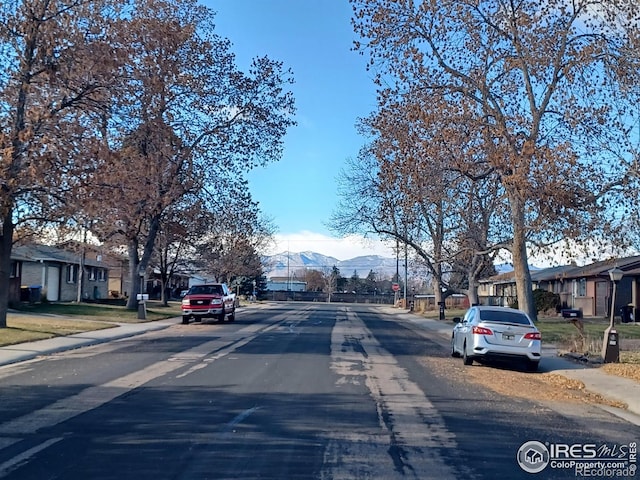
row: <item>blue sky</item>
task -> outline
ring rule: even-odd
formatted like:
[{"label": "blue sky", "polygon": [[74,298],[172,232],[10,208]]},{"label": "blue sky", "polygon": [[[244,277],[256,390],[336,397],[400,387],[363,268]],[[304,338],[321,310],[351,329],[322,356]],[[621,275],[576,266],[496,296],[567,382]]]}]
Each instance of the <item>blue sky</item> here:
[{"label": "blue sky", "polygon": [[376,109],[375,90],[370,73],[366,71],[366,58],[351,50],[355,35],[350,24],[351,8],[348,0],[201,0],[216,12],[216,28],[218,34],[231,40],[239,67],[246,71],[253,57],[266,55],[281,62],[293,71],[295,81],[292,90],[296,100],[298,125],[290,130],[285,139],[284,155],[280,161],[252,171],[248,176],[253,197],[278,228],[278,244],[272,253],[289,250],[297,252],[310,250],[342,260],[357,256],[375,253],[392,256],[389,250],[377,244],[363,243],[356,239],[338,240],[325,226],[338,203],[336,178],[347,159],[356,157],[365,140],[357,134],[355,126],[358,118],[364,117]]}]

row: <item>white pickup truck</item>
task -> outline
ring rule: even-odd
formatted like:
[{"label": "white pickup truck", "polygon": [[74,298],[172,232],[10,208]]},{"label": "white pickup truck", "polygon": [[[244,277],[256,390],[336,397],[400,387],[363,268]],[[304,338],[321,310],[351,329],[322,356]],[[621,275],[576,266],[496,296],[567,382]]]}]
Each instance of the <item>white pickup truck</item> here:
[{"label": "white pickup truck", "polygon": [[200,321],[204,318],[214,318],[221,322],[227,317],[229,321],[235,321],[236,298],[235,293],[232,292],[225,283],[214,283],[210,284],[195,285],[190,288],[182,299],[181,307],[182,311],[182,324],[188,324],[190,319],[194,319],[196,322]]}]

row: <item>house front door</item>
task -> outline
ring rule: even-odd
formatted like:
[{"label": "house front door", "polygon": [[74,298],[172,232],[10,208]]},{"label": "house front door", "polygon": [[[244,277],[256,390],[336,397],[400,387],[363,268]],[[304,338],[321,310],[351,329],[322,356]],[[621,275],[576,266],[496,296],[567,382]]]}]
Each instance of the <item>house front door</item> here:
[{"label": "house front door", "polygon": [[595,316],[607,317],[608,306],[607,303],[609,291],[609,282],[603,281],[605,282],[596,282],[595,285]]},{"label": "house front door", "polygon": [[47,270],[46,279],[46,296],[47,300],[52,301],[59,301],[60,279],[60,267],[56,266],[48,266]]}]

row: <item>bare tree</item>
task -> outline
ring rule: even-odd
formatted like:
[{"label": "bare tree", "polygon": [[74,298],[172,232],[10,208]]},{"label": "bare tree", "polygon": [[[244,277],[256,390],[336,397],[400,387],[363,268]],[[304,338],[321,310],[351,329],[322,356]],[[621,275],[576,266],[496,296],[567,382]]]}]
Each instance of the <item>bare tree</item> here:
[{"label": "bare tree", "polygon": [[[362,122],[362,127],[373,140],[370,145],[363,149],[358,159],[349,163],[349,171],[343,171],[340,180],[340,193],[344,200],[332,219],[331,226],[341,234],[374,232],[396,240],[409,247],[421,265],[425,267],[438,303],[447,292],[466,291],[472,303],[477,303],[477,279],[493,250],[491,242],[499,242],[501,237],[491,236],[489,229],[501,209],[496,207],[503,201],[499,191],[488,187],[494,176],[484,174],[473,177],[456,169],[452,160],[464,155],[477,155],[467,129],[461,127],[460,112],[449,109],[448,115],[441,115],[446,105],[436,108],[415,91],[398,99],[388,96],[378,112]],[[460,282],[461,275],[466,281]]]},{"label": "bare tree", "polygon": [[274,228],[270,221],[259,216],[257,210],[253,211],[246,204],[243,209],[238,209],[233,214],[233,207],[228,211],[227,218],[222,221],[219,215],[212,216],[207,235],[198,243],[196,250],[199,263],[207,271],[214,273],[219,280],[234,285],[241,283],[244,278],[260,278],[263,274],[263,268],[261,256],[265,248],[272,240]]},{"label": "bare tree", "polygon": [[93,158],[79,153],[88,151],[98,152],[99,148],[94,141],[94,124],[105,112],[108,87],[112,81],[114,58],[109,46],[113,32],[111,19],[115,17],[118,2],[78,0],[31,0],[0,3],[0,56],[3,66],[0,78],[0,327],[6,327],[12,244],[16,225],[27,222],[33,225],[58,218],[54,209],[61,204]]},{"label": "bare tree", "polygon": [[[512,237],[505,245],[513,257],[519,306],[535,318],[527,249],[532,232],[539,232],[543,240],[582,235],[600,225],[611,225],[611,218],[603,218],[603,198],[628,181],[630,155],[629,130],[637,114],[628,85],[630,77],[638,79],[637,58],[629,57],[630,46],[638,35],[637,12],[632,1],[557,0],[508,2],[503,0],[424,2],[409,2],[386,0],[351,0],[354,7],[354,28],[361,38],[355,47],[370,54],[370,65],[378,70],[377,81],[392,83],[397,92],[415,87],[451,104],[468,101],[474,112],[473,126],[482,137],[486,166],[496,174],[508,200]],[[472,166],[476,168],[475,158],[464,157]]]},{"label": "bare tree", "polygon": [[[123,81],[113,93],[113,107],[106,138],[112,153],[91,182],[102,190],[95,198],[93,211],[103,219],[101,238],[119,236],[128,247],[132,289],[127,308],[134,308],[142,277],[148,266],[164,215],[186,195],[206,196],[206,189],[218,190],[218,197],[247,189],[242,177],[246,170],[279,158],[286,129],[293,124],[293,98],[285,88],[291,79],[280,63],[262,57],[255,60],[248,75],[236,69],[228,41],[216,35],[213,12],[192,0],[135,0],[132,5],[136,13],[121,20],[122,43],[129,53],[129,61],[121,65],[119,75]],[[222,209],[217,215],[223,216],[227,213]]]},{"label": "bare tree", "polygon": [[323,290],[325,284],[324,279],[323,273],[318,270],[313,269],[311,270],[304,270],[304,277],[306,284],[307,291],[318,292]]}]

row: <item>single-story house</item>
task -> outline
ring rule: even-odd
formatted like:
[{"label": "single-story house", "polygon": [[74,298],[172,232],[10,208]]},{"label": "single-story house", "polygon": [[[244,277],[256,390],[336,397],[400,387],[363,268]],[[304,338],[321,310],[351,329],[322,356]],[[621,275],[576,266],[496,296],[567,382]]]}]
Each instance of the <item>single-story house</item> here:
[{"label": "single-story house", "polygon": [[[79,293],[82,300],[108,298],[108,282],[109,274],[107,265],[99,259],[86,258],[82,259],[82,254],[50,246],[35,244],[14,246],[11,255],[11,275],[9,287],[9,302],[32,301],[39,301],[43,299],[50,301],[76,301]],[[80,276],[80,266],[84,264],[84,275]]]},{"label": "single-story house", "polygon": [[[562,308],[579,310],[585,316],[607,317],[611,314],[612,284],[608,271],[616,267],[624,272],[624,276],[617,286],[614,310],[615,315],[619,315],[623,307],[631,307],[636,319],[640,308],[640,256],[604,260],[583,266],[567,265],[548,268],[531,270],[532,288],[553,292],[559,295]],[[513,271],[481,280],[478,292],[481,304],[509,306],[517,300],[515,276]]]}]

